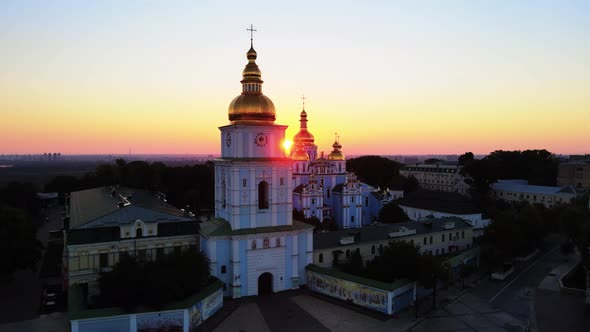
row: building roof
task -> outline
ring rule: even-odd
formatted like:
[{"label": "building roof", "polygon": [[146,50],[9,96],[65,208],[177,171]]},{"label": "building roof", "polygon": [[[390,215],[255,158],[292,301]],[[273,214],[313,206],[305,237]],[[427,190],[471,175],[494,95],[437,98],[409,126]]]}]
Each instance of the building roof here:
[{"label": "building roof", "polygon": [[332,190],[332,192],[339,192],[341,193],[343,189],[344,185],[345,184],[340,183],[336,185]]},{"label": "building roof", "polygon": [[[454,228],[447,230],[450,231],[461,229],[471,228],[470,224],[461,218],[455,217],[447,217],[443,218],[432,219],[425,221],[414,221],[391,224],[376,224],[359,228],[351,229],[345,229],[336,231],[314,234],[313,246],[315,250],[330,248],[342,247],[340,240],[346,237],[355,236],[355,244],[391,240],[408,236],[414,236],[420,234],[425,234],[446,231],[445,226],[448,223],[454,222]],[[390,233],[398,232],[403,228],[410,231],[415,230],[415,232],[410,232],[406,235],[393,238],[388,237]]]},{"label": "building roof", "polygon": [[305,186],[304,184],[301,184],[294,188],[293,192],[300,194],[302,193]]},{"label": "building roof", "polygon": [[456,214],[476,214],[481,212],[471,201],[461,194],[448,192],[423,190],[419,190],[408,194],[404,197],[396,202],[400,206],[409,207],[447,213]]},{"label": "building roof", "polygon": [[517,180],[501,180],[497,182],[492,184],[491,187],[494,190],[519,193],[540,194],[555,194],[559,193],[576,194],[575,189],[571,186],[556,187],[552,186],[543,186],[531,185],[523,183]]},{"label": "building roof", "polygon": [[202,223],[200,234],[207,237],[224,236],[234,236],[265,233],[285,232],[309,229],[313,229],[314,226],[295,220],[292,221],[292,225],[285,225],[249,228],[243,228],[235,230],[232,230],[229,222],[220,218],[218,218],[213,220]]},{"label": "building roof", "polygon": [[82,191],[72,192],[70,200],[70,220],[69,229],[82,228],[89,228],[106,227],[126,225],[141,219],[144,223],[159,222],[193,221],[184,212],[168,204],[145,190],[120,187],[101,187]]}]

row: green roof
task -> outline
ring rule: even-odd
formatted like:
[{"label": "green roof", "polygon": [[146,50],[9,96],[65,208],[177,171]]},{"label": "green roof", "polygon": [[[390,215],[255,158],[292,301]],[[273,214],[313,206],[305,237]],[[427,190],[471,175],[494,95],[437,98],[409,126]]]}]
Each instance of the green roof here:
[{"label": "green roof", "polygon": [[452,267],[454,267],[463,264],[463,261],[466,260],[476,257],[480,254],[480,248],[478,247],[473,247],[473,248],[466,250],[459,254],[449,258],[447,260]]},{"label": "green roof", "polygon": [[390,283],[383,282],[354,275],[328,268],[324,268],[313,264],[306,265],[307,270],[317,273],[341,279],[371,287],[388,291],[394,291],[406,285],[411,282],[405,279],[400,279]]},{"label": "green roof", "polygon": [[69,212],[70,216],[69,229],[81,228],[118,226],[122,224],[129,224],[139,219],[145,222],[157,222],[190,221],[194,219],[184,215],[184,212],[168,204],[148,191],[144,190],[124,187],[101,187],[97,188],[73,192],[71,194],[69,206]]},{"label": "green roof", "polygon": [[[145,307],[141,307],[137,308],[131,312],[127,312],[119,307],[114,307],[94,309],[87,309],[84,303],[82,287],[79,285],[74,285],[68,289],[68,314],[69,320],[74,320],[123,315],[151,312],[157,312],[153,308]],[[164,305],[160,311],[162,311],[186,309],[222,288],[224,284],[219,279],[213,278],[214,281],[196,293],[182,300],[177,301]]]},{"label": "green roof", "polygon": [[216,219],[214,220],[205,222],[201,224],[201,234],[207,237],[218,236],[234,236],[263,233],[286,232],[307,229],[312,229],[315,227],[313,226],[293,219],[292,225],[286,225],[262,227],[250,228],[245,228],[234,230],[231,229],[231,225],[225,219]]}]

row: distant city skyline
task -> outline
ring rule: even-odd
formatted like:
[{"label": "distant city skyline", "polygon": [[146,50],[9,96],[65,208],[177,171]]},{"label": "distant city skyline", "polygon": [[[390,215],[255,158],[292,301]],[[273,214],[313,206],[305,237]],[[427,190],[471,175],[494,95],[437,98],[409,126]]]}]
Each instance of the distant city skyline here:
[{"label": "distant city skyline", "polygon": [[65,154],[126,154],[130,147],[133,154],[219,154],[220,139],[218,127],[228,124],[227,109],[231,100],[240,93],[240,79],[250,41],[246,28],[252,23],[258,31],[254,39],[266,95],[276,104],[277,123],[289,125],[288,138],[298,132],[301,95],[305,94],[310,129],[321,151],[330,152],[335,132],[339,134],[345,155],[381,154],[390,155],[462,154],[467,151],[483,155],[495,150],[545,149],[558,154],[580,154],[589,153],[590,87],[590,3],[583,1],[521,1],[509,4],[492,1],[413,1],[373,2],[371,6],[337,2],[301,2],[285,4],[252,1],[221,5],[213,2],[57,1],[5,1],[0,4],[0,154],[34,154],[55,151]]}]

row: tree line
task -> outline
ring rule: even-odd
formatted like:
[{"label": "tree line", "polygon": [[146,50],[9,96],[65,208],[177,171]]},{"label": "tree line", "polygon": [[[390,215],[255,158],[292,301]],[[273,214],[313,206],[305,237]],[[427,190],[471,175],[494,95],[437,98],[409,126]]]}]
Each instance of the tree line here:
[{"label": "tree line", "polygon": [[79,178],[71,176],[58,176],[45,185],[45,192],[58,192],[62,200],[65,193],[104,186],[119,185],[164,193],[168,203],[178,208],[187,208],[197,214],[204,209],[212,209],[214,205],[214,166],[211,161],[191,166],[182,166],[170,167],[160,162],[149,163],[144,161],[135,161],[127,163],[124,159],[118,159],[113,163],[98,165],[94,172],[90,172]]}]

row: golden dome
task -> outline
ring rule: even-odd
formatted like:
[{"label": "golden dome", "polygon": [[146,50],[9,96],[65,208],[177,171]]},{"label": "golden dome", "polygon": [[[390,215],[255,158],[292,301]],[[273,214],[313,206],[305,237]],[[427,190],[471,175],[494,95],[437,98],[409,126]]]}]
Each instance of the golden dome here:
[{"label": "golden dome", "polygon": [[300,115],[300,129],[298,133],[294,136],[293,140],[296,144],[297,143],[301,142],[307,145],[308,144],[313,144],[315,140],[313,135],[308,131],[307,126],[307,114],[305,110],[302,110],[301,114]]},{"label": "golden dome", "polygon": [[257,57],[256,51],[251,47],[247,53],[248,62],[245,67],[242,73],[243,79],[241,80],[242,86],[242,93],[231,101],[228,111],[229,119],[232,124],[273,124],[276,118],[274,104],[269,98],[263,95],[261,87],[263,82],[261,79],[261,72],[255,61]]},{"label": "golden dome", "polygon": [[275,122],[275,108],[273,102],[267,97],[261,94],[257,95],[253,94],[241,94],[233,99],[229,106],[229,120],[235,124],[269,122]]},{"label": "golden dome", "polygon": [[344,154],[339,150],[343,147],[342,146],[337,139],[333,144],[332,147],[333,147],[333,151],[328,155],[328,160],[332,160],[339,161],[345,160],[345,158]]},{"label": "golden dome", "polygon": [[304,143],[300,142],[297,144],[297,148],[295,152],[294,151],[291,157],[293,160],[300,161],[308,161],[310,158],[308,154],[303,150],[303,144]]}]

